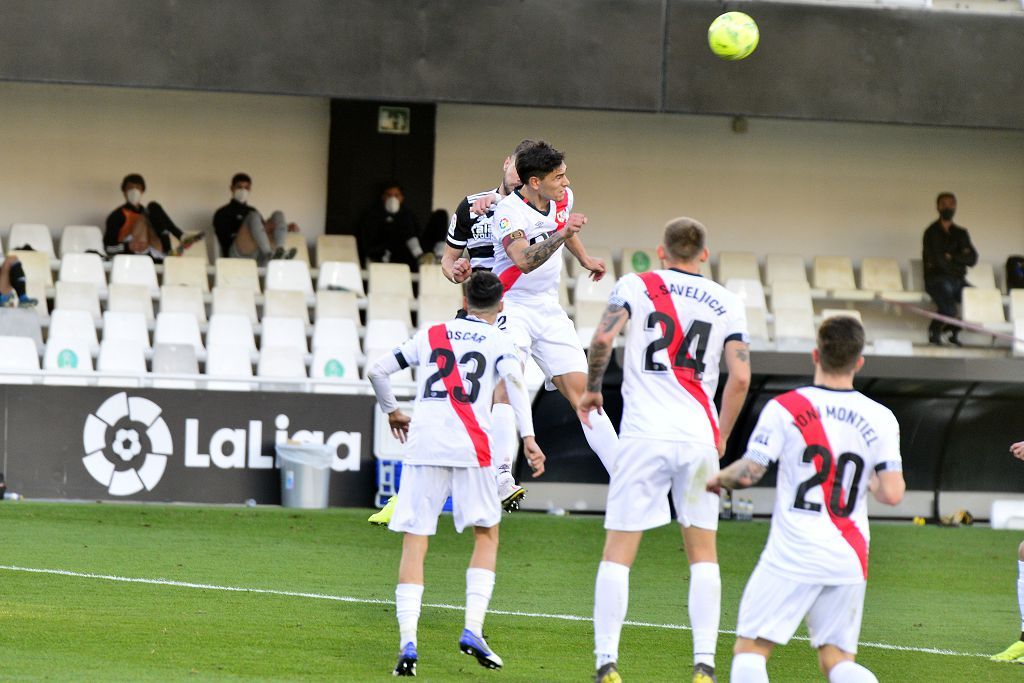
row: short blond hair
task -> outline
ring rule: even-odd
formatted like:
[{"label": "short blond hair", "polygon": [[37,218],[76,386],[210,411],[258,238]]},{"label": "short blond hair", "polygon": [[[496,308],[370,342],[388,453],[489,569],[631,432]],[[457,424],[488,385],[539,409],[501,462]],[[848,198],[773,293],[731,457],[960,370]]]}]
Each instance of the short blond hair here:
[{"label": "short blond hair", "polygon": [[704,225],[694,219],[686,217],[679,217],[668,222],[664,229],[663,245],[668,255],[674,260],[689,262],[696,261],[706,247],[706,229]]}]

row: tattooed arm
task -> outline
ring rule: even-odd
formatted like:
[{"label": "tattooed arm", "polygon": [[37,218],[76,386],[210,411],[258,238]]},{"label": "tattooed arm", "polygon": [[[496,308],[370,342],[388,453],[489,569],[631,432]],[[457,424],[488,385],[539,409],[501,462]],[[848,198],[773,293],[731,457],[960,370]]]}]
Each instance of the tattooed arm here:
[{"label": "tattooed arm", "polygon": [[767,470],[764,466],[748,458],[742,458],[722,470],[713,478],[707,482],[707,491],[714,493],[719,493],[721,489],[733,490],[751,487],[761,480]]},{"label": "tattooed arm", "polygon": [[725,343],[725,356],[728,378],[723,389],[721,409],[719,413],[720,438],[718,446],[720,457],[724,454],[727,441],[735,425],[741,409],[744,403],[750,383],[751,375],[749,356],[749,347],[745,342],[733,340]]},{"label": "tattooed arm", "polygon": [[[542,265],[568,240],[579,232],[586,220],[582,215],[572,214],[564,229],[555,232],[548,237],[533,244],[529,244],[524,231],[520,229],[513,231],[501,239],[501,243],[512,262],[524,273],[528,273]],[[578,217],[575,221],[572,217]]]},{"label": "tattooed arm", "polygon": [[610,302],[605,311],[592,339],[588,356],[589,370],[586,390],[577,406],[578,415],[583,424],[589,426],[589,414],[591,410],[601,410],[604,401],[601,391],[605,371],[609,362],[615,338],[624,326],[629,317],[629,309],[617,303]]}]

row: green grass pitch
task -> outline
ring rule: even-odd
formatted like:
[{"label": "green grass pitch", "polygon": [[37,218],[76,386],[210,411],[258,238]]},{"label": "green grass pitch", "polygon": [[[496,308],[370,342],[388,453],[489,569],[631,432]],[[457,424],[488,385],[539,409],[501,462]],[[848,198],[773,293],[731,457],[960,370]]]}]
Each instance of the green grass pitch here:
[{"label": "green grass pitch", "polygon": [[[4,538],[0,575],[0,677],[6,680],[103,681],[298,680],[389,681],[398,646],[392,600],[400,546],[400,536],[365,524],[366,510],[297,511],[280,509],[11,502],[0,505],[0,526]],[[504,519],[497,584],[485,628],[491,643],[507,664],[501,672],[486,671],[456,649],[462,622],[461,606],[471,537],[455,535],[445,515],[427,561],[427,585],[420,625],[420,678],[429,681],[587,681],[592,675],[591,592],[604,536],[600,517],[558,517],[519,513]],[[859,659],[883,681],[1023,680],[1023,666],[990,663],[982,655],[998,652],[1018,636],[1016,548],[1021,534],[978,527],[953,529],[877,523],[873,527],[871,570]],[[625,681],[687,681],[692,653],[686,613],[687,575],[678,532],[673,525],[648,533],[633,571],[628,619],[645,624],[625,627],[619,665]],[[719,543],[723,582],[723,632],[734,628],[740,594],[765,540],[767,523],[723,523]],[[769,673],[776,681],[821,681],[807,641],[793,641],[769,661]],[[718,680],[727,681],[733,635],[724,632],[719,639]],[[164,583],[118,581],[100,576],[168,581]],[[62,570],[71,574],[29,572],[22,569]]]}]

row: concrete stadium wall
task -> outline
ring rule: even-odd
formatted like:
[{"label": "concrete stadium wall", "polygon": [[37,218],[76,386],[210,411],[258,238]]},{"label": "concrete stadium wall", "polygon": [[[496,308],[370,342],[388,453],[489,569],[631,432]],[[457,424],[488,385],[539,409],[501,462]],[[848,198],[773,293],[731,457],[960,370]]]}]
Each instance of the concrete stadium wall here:
[{"label": "concrete stadium wall", "polygon": [[32,84],[0,83],[0,224],[5,230],[13,222],[45,223],[55,231],[66,224],[103,224],[108,213],[124,201],[119,188],[122,176],[139,171],[147,180],[147,199],[159,201],[179,226],[190,231],[209,227],[215,209],[230,199],[228,185],[234,172],[246,171],[255,179],[251,203],[265,213],[280,208],[310,236],[324,232],[329,120],[329,102],[321,98],[267,96]]}]

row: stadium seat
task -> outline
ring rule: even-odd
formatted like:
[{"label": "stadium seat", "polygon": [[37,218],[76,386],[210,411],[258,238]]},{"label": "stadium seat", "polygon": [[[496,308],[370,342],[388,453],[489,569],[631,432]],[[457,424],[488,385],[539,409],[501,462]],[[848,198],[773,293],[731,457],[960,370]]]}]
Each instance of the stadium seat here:
[{"label": "stadium seat", "polygon": [[746,314],[748,331],[751,349],[756,350],[766,350],[770,348],[770,337],[768,331],[766,310],[762,307],[750,306],[746,306],[745,310]]},{"label": "stadium seat", "polygon": [[48,340],[63,339],[80,340],[88,344],[91,354],[98,353],[99,345],[95,325],[91,313],[82,310],[66,309],[53,311],[49,328]]},{"label": "stadium seat", "polygon": [[49,317],[48,288],[41,283],[32,281],[26,282],[26,292],[29,297],[37,300],[37,304],[33,307],[36,315],[38,317],[41,324],[48,325]]},{"label": "stadium seat", "polygon": [[873,293],[881,298],[899,302],[918,303],[922,300],[920,293],[905,291],[899,264],[897,260],[892,258],[863,258],[861,265],[861,290]]},{"label": "stadium seat", "polygon": [[910,259],[909,263],[908,278],[908,283],[907,290],[917,292],[925,292],[923,264],[922,259]]},{"label": "stadium seat", "polygon": [[1009,320],[1015,322],[1019,320],[1024,320],[1024,289],[1015,288],[1010,290],[1009,296],[1010,300],[1009,309],[1010,311]]},{"label": "stadium seat", "polygon": [[253,370],[249,350],[244,346],[211,343],[208,345],[205,374],[219,379],[208,379],[206,385],[209,390],[244,391],[251,391],[254,387],[253,382],[241,381],[253,377]]},{"label": "stadium seat", "polygon": [[[24,337],[16,337],[0,336],[0,371],[36,371],[40,370],[38,350],[36,345],[31,339]],[[36,382],[33,376],[0,374],[0,383],[7,384],[32,384]]]},{"label": "stadium seat", "polygon": [[[134,312],[143,314],[148,325],[155,320],[153,302],[148,286],[131,284],[112,284],[109,288],[109,295],[107,305],[107,310],[117,312]],[[84,287],[88,285],[71,285],[75,287]],[[58,281],[58,291],[62,282]]]},{"label": "stadium seat", "polygon": [[772,287],[776,282],[787,281],[794,281],[807,283],[806,265],[802,256],[795,254],[767,254],[765,261],[765,283]]},{"label": "stadium seat", "polygon": [[41,224],[13,223],[7,240],[8,252],[20,250],[21,246],[30,246],[34,251],[46,254],[48,260],[56,259],[53,239],[48,226]]},{"label": "stadium seat", "polygon": [[622,275],[629,273],[641,273],[650,271],[660,267],[660,262],[654,249],[632,248],[627,248],[622,251],[621,271]]},{"label": "stadium seat", "polygon": [[217,259],[215,263],[215,286],[236,287],[249,289],[257,294],[261,293],[261,289],[256,262],[252,259],[238,258],[222,258]]},{"label": "stadium seat", "polygon": [[103,259],[99,254],[91,253],[73,253],[64,255],[61,259],[58,280],[70,283],[90,283],[95,285],[101,298],[105,298],[108,291],[107,280],[103,265]]},{"label": "stadium seat", "polygon": [[130,341],[139,345],[146,349],[150,349],[150,341],[146,321],[144,315],[138,312],[119,312],[107,310],[103,315],[103,339],[124,340]]},{"label": "stadium seat", "polygon": [[756,255],[752,252],[738,252],[724,251],[718,254],[717,282],[724,284],[732,279],[762,281]]},{"label": "stadium seat", "polygon": [[913,344],[909,340],[901,339],[879,338],[875,339],[870,350],[870,355],[881,356],[914,356]]},{"label": "stadium seat", "polygon": [[[38,313],[30,310],[17,308],[0,308],[0,336],[13,337],[25,337],[31,339],[36,346],[37,354],[42,353],[43,347],[41,323]],[[95,333],[93,328],[93,337]]]},{"label": "stadium seat", "polygon": [[367,314],[367,321],[380,320],[386,319],[403,321],[407,326],[412,327],[410,308],[410,301],[403,296],[386,293],[382,294],[371,291],[368,297]]},{"label": "stadium seat", "polygon": [[[156,375],[195,375],[199,373],[198,363],[194,347],[190,345],[172,344],[158,344],[153,347],[152,368],[152,373]],[[153,378],[152,383],[153,388],[178,389],[195,389],[198,383],[193,379]]]},{"label": "stadium seat", "polygon": [[410,268],[404,264],[378,263],[371,263],[369,267],[368,288],[368,293],[387,294],[398,295],[410,300],[414,298],[413,294]]},{"label": "stadium seat", "polygon": [[1008,332],[1012,331],[1012,326],[1006,322],[1001,293],[994,287],[983,287],[973,286],[964,288],[962,294],[962,317],[964,321],[979,324],[995,331]]},{"label": "stadium seat", "polygon": [[267,263],[265,290],[275,290],[298,291],[304,293],[312,300],[313,290],[312,281],[308,264],[302,261],[294,260],[274,260]]},{"label": "stadium seat", "polygon": [[344,388],[360,381],[356,352],[350,348],[325,345],[316,348],[313,353],[310,376],[321,381],[314,384],[314,393],[333,393],[347,390]]},{"label": "stadium seat", "polygon": [[257,371],[257,375],[262,378],[287,379],[303,379],[307,378],[303,351],[293,346],[265,346],[261,351]]},{"label": "stadium seat", "polygon": [[419,271],[419,285],[418,294],[419,298],[430,297],[438,299],[447,299],[453,302],[456,309],[460,307],[463,297],[462,286],[451,283],[444,275],[440,265],[422,265]]},{"label": "stadium seat", "polygon": [[305,238],[301,233],[295,232],[286,233],[285,242],[283,246],[286,251],[294,248],[296,253],[292,260],[304,262],[308,268],[311,264],[309,249]]},{"label": "stadium seat", "polygon": [[159,285],[153,259],[146,255],[124,254],[119,254],[113,257],[110,283],[143,285],[147,287],[153,296],[159,295]]},{"label": "stadium seat", "polygon": [[461,299],[456,306],[449,297],[441,297],[421,296],[418,303],[417,328],[423,328],[434,324],[446,322],[454,318],[461,305]]},{"label": "stadium seat", "polygon": [[278,347],[288,347],[297,349],[304,353],[308,353],[308,346],[305,329],[305,324],[297,318],[278,318],[265,316],[262,320],[262,329],[260,343],[261,353],[265,348]]},{"label": "stadium seat", "polygon": [[407,340],[410,335],[409,325],[399,320],[380,319],[367,322],[364,347],[367,351],[368,356],[370,349],[383,349],[390,350]]},{"label": "stadium seat", "polygon": [[759,280],[736,278],[731,278],[725,282],[725,287],[730,291],[736,294],[739,299],[743,302],[746,308],[758,308],[762,310],[767,310],[764,288]]},{"label": "stadium seat", "polygon": [[[599,323],[607,306],[607,301],[581,301],[576,304],[574,319],[577,328],[589,328],[592,333]],[[587,345],[589,345],[590,335],[587,338]]]},{"label": "stadium seat", "polygon": [[247,316],[253,325],[258,323],[257,309],[255,299],[255,292],[251,289],[242,287],[218,286],[213,287],[211,315],[228,314],[235,314]]},{"label": "stadium seat", "polygon": [[596,282],[590,279],[588,272],[581,272],[575,279],[574,299],[577,304],[587,301],[596,301],[606,303],[615,285],[615,281],[612,277],[610,273],[605,275],[602,279]]},{"label": "stadium seat", "polygon": [[328,262],[350,262],[358,264],[359,260],[357,242],[354,235],[321,234],[317,236],[316,245],[316,263],[321,267]]},{"label": "stadium seat", "polygon": [[810,288],[807,283],[793,280],[780,281],[773,285],[771,298],[773,314],[781,308],[793,309],[797,308],[813,313],[813,305]]},{"label": "stadium seat", "polygon": [[[63,385],[86,386],[89,382],[85,375],[91,375],[93,368],[92,355],[88,344],[85,340],[75,339],[51,339],[46,344],[43,366],[44,370],[57,372],[64,376],[44,376],[43,383],[49,385]],[[84,375],[79,377],[65,376],[72,373]]]},{"label": "stadium seat", "polygon": [[861,312],[858,310],[852,309],[826,308],[821,311],[821,318],[823,321],[829,318],[843,316],[852,317],[863,324],[863,318]]},{"label": "stadium seat", "polygon": [[988,262],[978,261],[974,266],[967,268],[966,277],[967,282],[973,287],[978,288],[989,288],[998,289],[996,282],[994,270],[992,263]]},{"label": "stadium seat", "polygon": [[[215,246],[217,242],[216,238],[211,231],[203,231],[203,238],[193,243],[184,250],[180,257],[199,262],[204,264],[204,266],[210,262],[210,248]],[[175,251],[180,247],[181,243],[175,236],[170,235],[171,254],[168,258],[179,258]]]},{"label": "stadium seat", "polygon": [[312,337],[312,349],[314,353],[321,347],[348,349],[359,355],[362,353],[359,338],[358,329],[352,320],[344,318],[325,318],[317,320]]},{"label": "stadium seat", "polygon": [[101,314],[99,296],[95,285],[82,283],[73,283],[57,280],[56,287],[54,309],[73,310],[83,310],[90,314],[94,322],[98,326],[101,320]]},{"label": "stadium seat", "polygon": [[141,378],[147,373],[145,354],[145,349],[139,344],[123,339],[105,340],[100,347],[97,368],[98,372],[105,376],[101,376],[97,381],[98,386],[119,387],[139,387]]},{"label": "stadium seat", "polygon": [[161,291],[160,306],[160,311],[170,313],[186,313],[194,316],[199,323],[207,322],[207,315],[202,293],[198,286],[180,285],[164,286]]},{"label": "stadium seat", "polygon": [[85,253],[89,251],[94,251],[100,254],[105,253],[102,230],[98,226],[88,225],[70,225],[63,228],[60,239],[60,256],[73,253]]},{"label": "stadium seat", "polygon": [[784,352],[809,352],[814,348],[816,341],[816,332],[812,310],[805,308],[775,308],[774,313],[775,341],[777,350]]},{"label": "stadium seat", "polygon": [[37,251],[30,251],[12,250],[8,254],[17,256],[21,263],[25,274],[26,282],[34,282],[39,283],[48,288],[54,286],[50,257],[45,253]]},{"label": "stadium seat", "polygon": [[230,346],[240,349],[245,349],[248,356],[255,356],[257,349],[252,323],[246,315],[215,313],[210,317],[206,340],[206,348]]},{"label": "stadium seat", "polygon": [[206,293],[210,291],[206,268],[206,262],[198,259],[173,257],[164,260],[163,279],[163,286],[185,285],[198,287],[201,292]]},{"label": "stadium seat", "polygon": [[201,336],[199,322],[193,313],[161,311],[157,317],[155,327],[154,344],[185,344],[193,346],[199,359],[205,359],[205,350]]},{"label": "stadium seat", "polygon": [[873,299],[874,293],[857,289],[855,281],[852,260],[845,256],[815,256],[813,261],[812,274],[812,286],[817,289],[825,290],[831,298],[855,301],[861,301]]},{"label": "stadium seat", "polygon": [[264,318],[269,317],[289,317],[298,318],[308,325],[310,321],[306,296],[300,291],[268,289],[265,294],[263,309],[262,313]]},{"label": "stadium seat", "polygon": [[[586,250],[589,257],[603,259],[606,267],[606,274],[605,278],[611,277],[612,279],[616,278],[617,269],[615,268],[612,251],[608,247],[587,246]],[[581,274],[586,275],[589,271],[583,270],[576,258],[570,254],[568,257],[568,271],[571,277],[576,278]]]},{"label": "stadium seat", "polygon": [[1013,335],[1017,341],[1013,342],[1012,352],[1014,356],[1019,357],[1024,356],[1024,320],[1018,319],[1013,322]]},{"label": "stadium seat", "polygon": [[358,304],[355,294],[351,292],[331,291],[320,290],[316,294],[316,304],[315,315],[317,320],[328,317],[335,317],[348,318],[354,321],[358,328],[362,328]]},{"label": "stadium seat", "polygon": [[361,298],[365,298],[365,291],[360,269],[358,263],[338,262],[331,261],[320,264],[317,282],[317,291],[335,290],[353,293]]},{"label": "stadium seat", "polygon": [[[393,353],[395,347],[371,347],[367,346],[366,361],[362,378],[367,379],[367,373],[380,358]],[[406,368],[395,373],[390,376],[392,382],[397,383],[414,383],[414,378],[412,372],[412,368]]]}]

